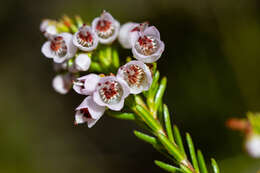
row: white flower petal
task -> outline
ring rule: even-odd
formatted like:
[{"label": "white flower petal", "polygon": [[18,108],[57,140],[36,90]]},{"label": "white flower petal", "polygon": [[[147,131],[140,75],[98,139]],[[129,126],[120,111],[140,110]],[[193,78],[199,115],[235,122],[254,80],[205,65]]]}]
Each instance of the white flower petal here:
[{"label": "white flower petal", "polygon": [[85,28],[82,28],[87,31],[91,34],[93,41],[93,45],[89,47],[84,46],[79,43],[77,38],[77,34],[78,35],[80,31],[76,32],[73,37],[73,44],[81,50],[84,51],[88,52],[93,50],[97,48],[99,39],[98,38],[97,34],[95,33],[91,27],[87,26],[81,26]]},{"label": "white flower petal", "polygon": [[159,46],[158,50],[154,53],[150,55],[144,55],[138,52],[134,46],[132,47],[132,51],[133,55],[136,59],[144,62],[145,63],[152,63],[158,60],[161,56],[163,52],[165,47],[164,43],[160,40],[158,40]]},{"label": "white flower petal", "polygon": [[65,74],[67,75],[58,75],[53,78],[52,85],[55,91],[61,94],[67,94],[70,88],[70,87],[72,84],[71,80],[69,75]]},{"label": "white flower petal", "polygon": [[46,41],[43,45],[41,49],[41,51],[44,55],[45,57],[49,58],[53,58],[53,55],[51,50],[50,47],[51,42],[50,41]]},{"label": "white flower petal", "polygon": [[82,71],[87,71],[89,69],[91,62],[91,60],[88,55],[84,54],[80,54],[76,57],[75,62],[75,66],[77,70]]},{"label": "white flower petal", "polygon": [[[124,65],[125,66],[120,67],[117,73],[117,78],[122,80],[126,82],[130,89],[130,93],[133,94],[138,94],[144,91],[150,90],[149,89],[152,83],[152,75],[148,66],[146,65],[141,61],[131,61]],[[134,85],[133,83],[129,83],[129,79],[127,75],[128,75],[133,78],[133,77],[137,79],[138,76],[132,76],[135,75],[144,75],[141,79],[139,82],[139,86]],[[132,65],[139,67],[141,69],[142,69],[143,74],[138,74],[134,73],[128,68]],[[128,74],[124,71],[126,70],[130,70],[130,74]]]},{"label": "white flower petal", "polygon": [[79,119],[80,120],[81,120],[88,123],[88,126],[89,128],[93,126],[101,117],[104,113],[105,111],[105,107],[100,106],[95,103],[92,96],[87,96],[83,101],[76,109],[76,114],[77,116],[77,112],[83,109],[85,109],[87,108],[89,113],[91,117],[87,117]]},{"label": "white flower petal", "polygon": [[138,26],[139,24],[131,22],[127,22],[129,23],[126,23],[120,27],[119,36],[118,34],[118,39],[120,43],[124,48],[129,49],[133,46],[132,45],[130,41],[130,36],[132,35],[131,30]]},{"label": "white flower petal", "polygon": [[153,36],[160,40],[160,33],[156,27],[155,26],[151,26],[147,28],[144,30],[144,35],[148,35]]},{"label": "white flower petal", "polygon": [[[97,88],[93,94],[93,99],[95,103],[101,106],[105,106],[112,110],[114,110],[118,111],[122,109],[124,105],[124,99],[129,95],[130,91],[130,90],[127,84],[123,81],[113,76],[108,76],[106,77],[102,77],[99,82]],[[120,86],[118,87],[122,88],[119,90],[123,92],[119,94],[122,96],[116,97],[120,99],[115,102],[106,102],[102,99],[100,93],[99,94],[100,89],[108,82],[117,82]]]},{"label": "white flower petal", "polygon": [[252,137],[251,135],[248,140],[247,138],[246,144],[246,148],[248,152],[252,157],[256,158],[260,158],[260,135],[256,135],[254,133]]}]

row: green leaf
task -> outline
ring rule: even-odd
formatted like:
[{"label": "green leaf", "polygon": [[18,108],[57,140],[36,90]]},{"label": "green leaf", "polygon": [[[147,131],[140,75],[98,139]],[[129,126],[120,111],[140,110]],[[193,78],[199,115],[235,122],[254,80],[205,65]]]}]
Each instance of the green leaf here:
[{"label": "green leaf", "polygon": [[169,164],[156,160],[155,159],[155,164],[159,167],[166,171],[173,173],[184,173],[181,169],[173,166]]},{"label": "green leaf", "polygon": [[135,130],[134,132],[135,136],[141,140],[142,140],[148,143],[153,145],[154,146],[158,145],[157,139],[156,138],[143,133]]},{"label": "green leaf", "polygon": [[216,163],[215,159],[212,158],[211,161],[211,163],[214,173],[220,173],[220,172],[217,162]]},{"label": "green leaf", "polygon": [[110,60],[106,55],[106,51],[104,47],[103,49],[99,50],[99,59],[101,63],[101,66],[105,68],[103,69],[107,69],[110,65],[111,61]]},{"label": "green leaf", "polygon": [[131,120],[135,120],[136,119],[134,114],[132,113],[124,113],[118,112],[106,111],[106,113],[110,116],[118,119]]},{"label": "green leaf", "polygon": [[119,68],[120,64],[119,56],[117,50],[113,49],[112,54],[112,60],[113,64],[116,69]]},{"label": "green leaf", "polygon": [[140,105],[136,105],[136,112],[137,110],[138,114],[142,116],[141,118],[143,118],[147,125],[156,132],[160,132],[163,131],[163,130],[158,121],[152,117],[152,115],[144,108]]},{"label": "green leaf", "polygon": [[153,101],[154,99],[154,97],[157,91],[158,90],[154,90],[156,89],[156,85],[158,85],[158,83],[160,75],[159,71],[156,71],[153,77],[153,81],[149,90],[149,98],[150,96]]},{"label": "green leaf", "polygon": [[201,173],[208,173],[208,172],[205,161],[203,155],[199,149],[197,152],[197,153],[199,165]]},{"label": "green leaf", "polygon": [[194,145],[191,137],[188,132],[187,134],[186,132],[186,138],[188,145],[188,149],[189,147],[190,154],[192,161],[193,166],[195,170],[199,173],[199,167],[197,159],[196,152],[194,148]]},{"label": "green leaf", "polygon": [[178,163],[179,163],[185,159],[185,155],[183,155],[176,145],[169,141],[167,137],[163,134],[162,133],[158,133],[157,136],[160,141],[166,149],[168,152],[170,154],[175,158]]},{"label": "green leaf", "polygon": [[162,100],[166,87],[167,81],[166,77],[162,77],[164,78],[161,80],[159,88],[155,96],[155,109],[156,111],[162,102]]},{"label": "green leaf", "polygon": [[164,104],[163,107],[164,121],[166,129],[167,135],[169,139],[172,143],[175,143],[173,135],[171,122],[169,113],[167,105]]},{"label": "green leaf", "polygon": [[184,147],[182,140],[182,138],[179,131],[178,127],[175,125],[173,129],[174,129],[174,138],[176,142],[176,143],[182,152],[182,153],[186,155]]},{"label": "green leaf", "polygon": [[90,71],[98,72],[102,72],[102,68],[99,63],[95,62],[91,62],[90,69]]}]

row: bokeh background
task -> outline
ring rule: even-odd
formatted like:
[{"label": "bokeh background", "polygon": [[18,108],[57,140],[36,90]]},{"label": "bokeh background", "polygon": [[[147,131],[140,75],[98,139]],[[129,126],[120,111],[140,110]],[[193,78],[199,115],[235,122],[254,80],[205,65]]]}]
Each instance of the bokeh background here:
[{"label": "bokeh background", "polygon": [[44,39],[39,30],[39,24],[43,18],[50,18],[57,19],[64,14],[71,15],[80,14],[85,21],[90,21],[104,9],[108,11],[122,23],[130,20],[139,22],[148,21],[160,29],[162,39],[166,45],[166,49],[158,64],[162,74],[168,76],[168,86],[165,101],[169,106],[175,123],[179,126],[182,132],[190,132],[196,146],[203,150],[206,158],[214,157],[218,160],[222,173],[256,173],[260,168],[260,160],[251,159],[245,152],[243,146],[243,135],[229,130],[225,127],[225,120],[230,117],[244,117],[247,111],[260,111],[260,16],[260,0],[137,0],[44,0],[40,1],[30,0],[3,0],[0,6],[0,29],[1,37],[0,48],[1,52],[0,75],[0,173],[71,173],[75,172],[98,173],[123,173],[143,172],[155,173],[164,172],[152,164],[154,159],[164,159],[151,146],[136,139],[131,131],[138,126],[130,122],[117,120],[104,115],[92,130],[84,126],[73,126],[74,114],[74,109],[84,98],[72,92],[65,96],[55,93],[51,86],[52,77],[55,75],[52,69],[51,61],[47,59],[41,54],[40,49]]}]

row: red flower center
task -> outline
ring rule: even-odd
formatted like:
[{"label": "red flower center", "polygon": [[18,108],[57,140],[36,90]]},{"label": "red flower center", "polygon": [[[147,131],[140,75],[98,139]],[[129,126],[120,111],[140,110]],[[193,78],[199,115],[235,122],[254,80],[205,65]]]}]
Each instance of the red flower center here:
[{"label": "red flower center", "polygon": [[88,108],[84,108],[79,110],[81,111],[80,112],[87,118],[92,118],[89,112]]},{"label": "red flower center", "polygon": [[152,54],[156,52],[158,48],[158,43],[157,39],[152,36],[147,36],[146,35],[139,37],[139,38],[136,43],[135,46],[135,47],[139,53],[140,53],[147,56]]},{"label": "red flower center", "polygon": [[120,84],[116,81],[106,81],[106,82],[102,84],[100,89],[99,88],[99,93],[102,99],[105,103],[116,103],[121,99],[122,95],[122,89]]},{"label": "red flower center", "polygon": [[99,20],[96,26],[96,30],[100,31],[105,32],[111,28],[111,22],[107,20]]},{"label": "red flower center", "polygon": [[50,48],[54,53],[55,54],[60,57],[62,57],[66,55],[67,51],[67,47],[65,42],[62,36],[57,36],[53,39],[52,40],[50,46]]},{"label": "red flower center", "polygon": [[91,43],[93,42],[93,38],[90,32],[86,31],[88,32],[85,32],[85,34],[81,32],[79,32],[79,36],[83,41]]},{"label": "red flower center", "polygon": [[135,86],[139,87],[142,83],[145,77],[144,72],[144,70],[138,66],[136,65],[131,65],[127,67],[126,68],[124,71],[125,75],[125,79],[130,86],[130,87]]}]

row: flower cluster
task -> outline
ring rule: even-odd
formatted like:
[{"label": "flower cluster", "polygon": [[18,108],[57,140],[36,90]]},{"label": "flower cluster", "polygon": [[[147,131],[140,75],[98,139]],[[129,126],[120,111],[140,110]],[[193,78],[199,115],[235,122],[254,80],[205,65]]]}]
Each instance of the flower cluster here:
[{"label": "flower cluster", "polygon": [[[76,26],[70,18],[66,17],[60,22],[49,20],[44,20],[40,26],[40,30],[48,40],[43,45],[41,50],[45,57],[53,59],[54,63],[54,69],[59,73],[53,80],[53,86],[56,91],[62,94],[65,94],[72,88],[79,94],[87,96],[76,109],[75,120],[75,124],[87,123],[91,128],[104,113],[106,109],[116,111],[120,111],[124,106],[125,99],[131,94],[138,94],[148,90],[152,83],[152,74],[148,64],[156,62],[161,56],[164,50],[164,44],[160,39],[160,32],[153,26],[149,26],[147,22],[141,23],[136,23],[130,22],[120,26],[120,23],[108,12],[104,11],[101,15],[92,21],[91,26],[86,24],[78,17],[76,19]],[[102,49],[102,44],[110,46],[117,39],[124,49],[131,49],[133,56],[136,60],[129,61],[124,65],[117,69],[117,74],[101,75],[93,73],[90,68],[94,66],[92,55]],[[90,74],[83,74],[81,73],[89,70]],[[109,71],[111,65],[108,65],[106,71]],[[106,63],[102,63],[101,66]]]}]

